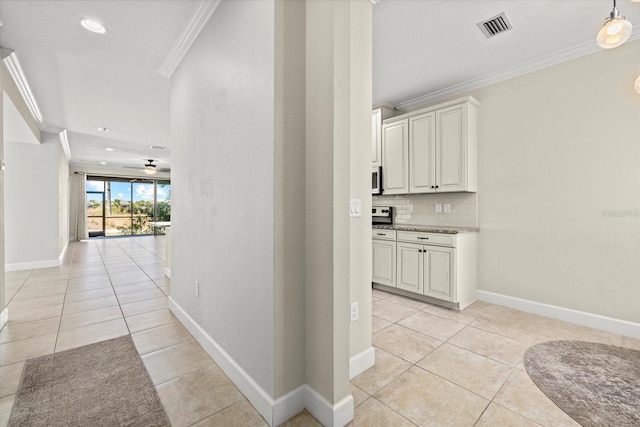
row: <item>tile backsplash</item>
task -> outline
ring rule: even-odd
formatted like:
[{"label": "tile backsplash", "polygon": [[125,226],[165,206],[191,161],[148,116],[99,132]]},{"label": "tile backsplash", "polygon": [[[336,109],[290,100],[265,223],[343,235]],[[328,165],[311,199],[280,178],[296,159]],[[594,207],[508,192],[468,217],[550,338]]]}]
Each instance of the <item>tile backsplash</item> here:
[{"label": "tile backsplash", "polygon": [[[478,222],[477,193],[441,193],[437,194],[391,195],[373,196],[373,206],[394,206],[394,223],[401,224],[433,225],[438,226],[465,226],[478,227]],[[444,204],[451,204],[451,213],[444,213]],[[436,204],[443,204],[442,212],[436,214]]]}]

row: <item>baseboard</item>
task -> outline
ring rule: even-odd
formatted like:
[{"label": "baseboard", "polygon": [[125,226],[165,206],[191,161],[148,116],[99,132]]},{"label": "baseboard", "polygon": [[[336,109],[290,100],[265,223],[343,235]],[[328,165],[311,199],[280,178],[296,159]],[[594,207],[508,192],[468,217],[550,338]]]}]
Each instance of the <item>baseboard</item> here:
[{"label": "baseboard", "polygon": [[17,263],[5,264],[5,271],[8,272],[26,270],[39,269],[43,268],[58,267],[62,263],[57,259],[52,260],[36,261]]},{"label": "baseboard", "polygon": [[8,321],[8,308],[4,308],[4,309],[0,314],[0,330],[2,330],[7,323]]},{"label": "baseboard", "polygon": [[354,409],[353,396],[349,395],[334,405],[329,402],[306,383],[275,400],[266,393],[240,365],[205,331],[184,310],[173,298],[169,297],[169,309],[187,329],[201,345],[268,423],[273,426],[280,425],[306,408],[324,425],[330,427],[342,427],[353,419]]},{"label": "baseboard", "polygon": [[363,372],[375,365],[375,350],[372,346],[350,358],[350,367],[349,371],[350,375],[350,379],[352,379]]},{"label": "baseboard", "polygon": [[332,404],[316,391],[307,385],[305,385],[306,389],[305,398],[305,406],[314,417],[323,425],[327,427],[340,427],[344,426],[352,420],[354,416],[354,405],[353,396],[350,394],[337,403]]},{"label": "baseboard", "polygon": [[302,385],[275,400],[273,407],[273,416],[271,425],[278,426],[282,424],[300,412],[305,408],[307,391],[306,389],[306,385]]},{"label": "baseboard", "polygon": [[170,279],[171,277],[171,269],[167,267],[165,267],[164,270],[164,275],[168,278]]},{"label": "baseboard", "polygon": [[482,301],[516,309],[523,311],[598,329],[622,335],[640,339],[640,324],[581,311],[518,298],[486,291],[478,290],[477,295],[479,300]]},{"label": "baseboard", "polygon": [[210,355],[230,379],[247,398],[259,413],[271,424],[273,420],[273,413],[274,401],[253,379],[247,372],[243,370],[227,352],[183,310],[181,306],[177,304],[173,298],[169,297],[169,308],[172,312],[202,346],[205,351]]}]

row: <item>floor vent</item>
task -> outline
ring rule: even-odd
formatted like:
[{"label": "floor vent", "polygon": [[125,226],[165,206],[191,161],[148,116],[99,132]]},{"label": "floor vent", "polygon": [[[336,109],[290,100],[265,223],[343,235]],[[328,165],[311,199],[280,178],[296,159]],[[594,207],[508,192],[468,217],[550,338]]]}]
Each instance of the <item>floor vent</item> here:
[{"label": "floor vent", "polygon": [[514,28],[511,23],[504,12],[488,20],[481,22],[477,24],[487,38],[489,38],[512,29]]}]

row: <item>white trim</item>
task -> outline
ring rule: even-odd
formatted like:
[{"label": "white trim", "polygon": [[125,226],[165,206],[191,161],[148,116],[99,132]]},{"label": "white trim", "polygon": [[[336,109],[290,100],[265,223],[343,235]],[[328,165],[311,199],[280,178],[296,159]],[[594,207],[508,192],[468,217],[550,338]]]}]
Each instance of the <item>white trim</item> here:
[{"label": "white trim", "polygon": [[302,385],[275,400],[266,393],[240,365],[205,331],[186,312],[173,298],[169,297],[169,309],[194,337],[244,395],[267,422],[271,425],[280,425],[301,411],[306,408],[324,425],[330,427],[342,427],[353,419],[354,409],[353,397],[351,393],[339,402],[333,405],[307,384]]},{"label": "white trim", "polygon": [[42,129],[43,121],[41,113],[25,76],[23,72],[15,52],[13,52],[4,58],[3,59],[7,68],[20,92],[29,110],[36,121],[40,129]]},{"label": "white trim", "polygon": [[273,409],[272,426],[279,426],[300,412],[305,408],[306,396],[307,391],[306,389],[306,385],[302,385],[275,400],[273,404]]},{"label": "white trim", "polygon": [[[416,97],[405,100],[396,104],[396,108],[403,110],[410,110],[450,97],[506,80],[535,71],[555,65],[593,53],[598,52],[603,50],[593,40],[562,51],[533,60],[484,76],[454,85],[440,90]],[[640,38],[640,31],[629,38],[628,43]]]},{"label": "white trim", "polygon": [[58,258],[58,265],[62,265],[64,258],[65,255],[68,248],[68,241],[66,241],[64,246]]},{"label": "white trim", "polygon": [[0,330],[7,324],[8,320],[8,312],[9,314],[8,308],[5,308],[0,315]]},{"label": "white trim", "polygon": [[67,160],[67,162],[71,162],[71,157],[70,148],[68,140],[67,133],[66,129],[65,129],[58,134],[63,151]]},{"label": "white trim", "polygon": [[157,72],[162,76],[169,79],[182,60],[184,56],[189,49],[204,26],[219,4],[221,0],[201,0],[201,1],[194,14],[176,41],[173,47]]},{"label": "white trim", "polygon": [[17,263],[5,264],[5,271],[8,272],[37,269],[44,268],[56,267],[60,266],[60,262],[57,258],[53,260],[36,261]]},{"label": "white trim", "polygon": [[169,297],[169,310],[174,314],[201,345],[206,352],[211,356],[230,379],[239,389],[263,417],[271,424],[274,401],[236,361],[203,329],[187,313],[173,298]]},{"label": "white trim", "polygon": [[323,425],[327,427],[340,427],[344,426],[354,418],[354,405],[353,396],[350,394],[337,403],[333,405],[315,390],[307,385],[306,386],[305,406],[314,417]]},{"label": "white trim", "polygon": [[372,346],[354,356],[350,358],[350,379],[352,379],[363,372],[375,365],[375,350]]},{"label": "white trim", "polygon": [[490,303],[505,306],[527,312],[586,326],[622,335],[640,339],[640,323],[636,323],[595,314],[576,310],[518,298],[486,291],[478,290],[477,295],[479,300]]},{"label": "white trim", "polygon": [[165,267],[164,270],[164,274],[166,277],[170,279],[171,277],[171,269],[169,267]]}]

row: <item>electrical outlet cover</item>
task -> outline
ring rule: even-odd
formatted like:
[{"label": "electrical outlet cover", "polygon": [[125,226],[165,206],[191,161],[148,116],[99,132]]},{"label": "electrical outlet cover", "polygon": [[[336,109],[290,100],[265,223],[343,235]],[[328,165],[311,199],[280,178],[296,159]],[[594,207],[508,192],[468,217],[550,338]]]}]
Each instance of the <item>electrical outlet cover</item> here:
[{"label": "electrical outlet cover", "polygon": [[435,212],[437,213],[441,213],[442,211],[442,204],[438,203],[435,206]]}]

